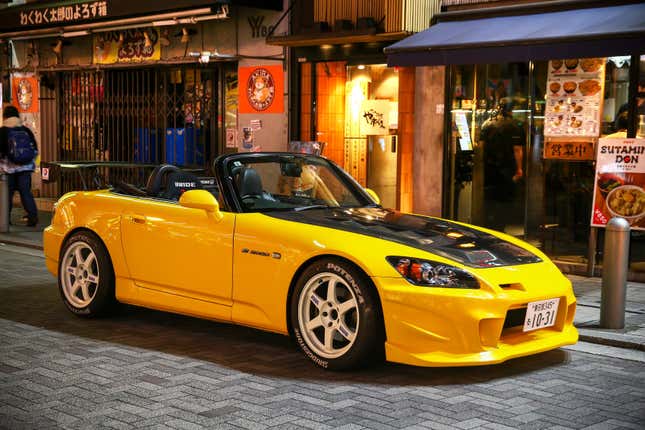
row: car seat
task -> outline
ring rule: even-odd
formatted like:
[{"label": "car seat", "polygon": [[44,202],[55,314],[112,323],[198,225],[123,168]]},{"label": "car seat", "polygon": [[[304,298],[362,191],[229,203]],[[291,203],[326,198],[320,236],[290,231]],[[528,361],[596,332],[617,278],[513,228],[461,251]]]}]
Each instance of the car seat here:
[{"label": "car seat", "polygon": [[159,195],[162,198],[175,201],[179,200],[180,196],[186,191],[196,189],[203,189],[202,185],[198,177],[191,173],[179,170],[170,173],[167,177],[166,187],[161,189]]},{"label": "car seat", "polygon": [[237,182],[239,194],[242,200],[255,199],[261,198],[263,194],[263,188],[260,176],[256,170],[252,168],[246,168],[239,174]]},{"label": "car seat", "polygon": [[176,172],[180,170],[179,168],[173,165],[169,164],[162,164],[164,165],[157,166],[150,175],[147,182],[146,187],[146,192],[148,196],[155,197],[159,197],[161,190],[167,188],[167,183],[168,177],[171,173]]}]

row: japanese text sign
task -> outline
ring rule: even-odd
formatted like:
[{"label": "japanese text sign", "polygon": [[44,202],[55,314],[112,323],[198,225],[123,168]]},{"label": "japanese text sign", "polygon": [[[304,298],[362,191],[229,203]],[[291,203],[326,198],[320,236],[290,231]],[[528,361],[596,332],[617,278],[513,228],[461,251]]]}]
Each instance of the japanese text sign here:
[{"label": "japanese text sign", "polygon": [[645,230],[645,192],[643,188],[645,184],[645,139],[604,138],[599,140],[597,154],[596,171],[594,189],[594,199],[592,209],[591,226],[605,226],[611,217],[624,217],[630,224],[632,229],[639,230]]}]

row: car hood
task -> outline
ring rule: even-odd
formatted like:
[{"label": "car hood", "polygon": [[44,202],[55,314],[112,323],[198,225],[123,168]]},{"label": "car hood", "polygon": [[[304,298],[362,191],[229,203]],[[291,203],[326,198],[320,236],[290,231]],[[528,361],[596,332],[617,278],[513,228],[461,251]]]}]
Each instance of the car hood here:
[{"label": "car hood", "polygon": [[448,258],[467,266],[477,268],[506,266],[542,262],[538,256],[523,248],[491,234],[460,224],[442,219],[402,213],[397,211],[376,207],[374,208],[332,208],[282,212],[269,212],[264,215],[285,220],[331,228],[378,238],[406,245]]}]

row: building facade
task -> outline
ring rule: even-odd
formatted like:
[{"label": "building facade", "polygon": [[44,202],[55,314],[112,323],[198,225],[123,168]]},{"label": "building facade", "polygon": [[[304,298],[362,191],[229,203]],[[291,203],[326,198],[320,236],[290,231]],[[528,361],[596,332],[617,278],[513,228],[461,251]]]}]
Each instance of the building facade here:
[{"label": "building facade", "polygon": [[292,140],[325,142],[323,154],[345,168],[360,184],[376,190],[385,206],[412,210],[412,161],[414,94],[414,68],[387,66],[383,48],[425,27],[439,7],[439,1],[371,0],[335,1],[313,0],[296,0],[291,11],[291,28],[285,35],[274,32],[268,39],[268,43],[290,48],[291,94],[290,116]]},{"label": "building facade", "polygon": [[[235,150],[283,150],[287,144],[288,118],[286,113],[287,87],[286,55],[284,48],[266,45],[265,37],[284,13],[282,0],[217,2],[200,0],[180,0],[172,2],[106,0],[69,2],[62,5],[56,2],[25,2],[0,9],[0,38],[4,52],[1,59],[4,102],[17,105],[24,120],[36,133],[41,149],[40,159],[43,163],[93,161],[142,164],[171,163],[195,169],[209,169],[216,155]],[[71,174],[52,184],[37,184],[35,192],[41,196],[56,197],[79,186],[77,175]],[[258,104],[239,106],[239,95],[248,95]],[[142,178],[130,178],[136,183]]]}]

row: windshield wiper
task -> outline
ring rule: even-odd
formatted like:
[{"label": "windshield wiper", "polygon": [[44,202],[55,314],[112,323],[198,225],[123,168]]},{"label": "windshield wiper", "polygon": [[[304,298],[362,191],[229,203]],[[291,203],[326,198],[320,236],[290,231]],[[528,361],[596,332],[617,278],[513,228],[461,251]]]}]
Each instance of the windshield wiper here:
[{"label": "windshield wiper", "polygon": [[317,205],[313,205],[298,207],[293,208],[293,211],[301,211],[313,209],[323,209],[332,208],[332,206],[330,206],[319,204],[315,204]]}]

